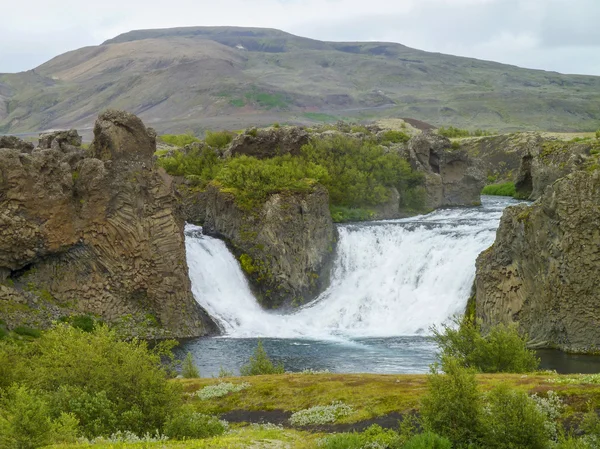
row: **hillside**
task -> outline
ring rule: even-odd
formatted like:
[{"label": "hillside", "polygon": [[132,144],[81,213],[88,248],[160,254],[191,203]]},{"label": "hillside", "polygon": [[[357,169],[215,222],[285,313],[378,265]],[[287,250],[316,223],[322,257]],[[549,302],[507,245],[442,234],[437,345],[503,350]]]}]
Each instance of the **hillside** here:
[{"label": "hillside", "polygon": [[507,131],[520,129],[567,131],[596,129],[600,121],[600,77],[568,75],[520,68],[497,63],[420,51],[395,43],[324,42],[295,36],[278,30],[222,27],[194,27],[173,29],[131,31],[99,45],[65,53],[28,72],[0,75],[0,132],[15,133],[67,127],[90,128],[99,111],[108,107],[125,109],[137,114],[160,132],[228,128],[267,124],[275,121],[301,123],[349,118],[353,120],[409,116],[438,125],[451,124],[469,128],[480,127]]}]

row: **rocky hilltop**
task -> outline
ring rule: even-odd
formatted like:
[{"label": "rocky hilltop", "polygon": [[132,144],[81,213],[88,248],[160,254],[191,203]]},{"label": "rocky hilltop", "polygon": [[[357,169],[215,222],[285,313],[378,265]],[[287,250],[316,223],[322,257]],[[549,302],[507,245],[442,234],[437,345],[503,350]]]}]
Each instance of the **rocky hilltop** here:
[{"label": "rocky hilltop", "polygon": [[77,132],[61,132],[41,136],[38,149],[17,140],[2,140],[0,152],[0,317],[11,328],[18,326],[44,327],[54,320],[74,314],[93,314],[136,335],[159,337],[189,337],[203,335],[212,330],[212,323],[193,298],[188,277],[183,235],[184,217],[180,214],[171,178],[161,169],[154,168],[152,157],[156,149],[156,134],[132,114],[108,110],[98,118],[94,130],[94,140],[89,150],[83,150]]},{"label": "rocky hilltop", "polygon": [[476,289],[476,315],[485,330],[494,324],[518,322],[521,331],[528,334],[533,346],[556,347],[564,350],[580,352],[597,351],[600,347],[600,328],[598,324],[600,317],[600,278],[597,274],[600,267],[600,172],[596,166],[590,166],[585,170],[576,171],[560,179],[547,188],[538,201],[530,206],[525,204],[505,209],[494,245],[478,257],[477,264]]}]

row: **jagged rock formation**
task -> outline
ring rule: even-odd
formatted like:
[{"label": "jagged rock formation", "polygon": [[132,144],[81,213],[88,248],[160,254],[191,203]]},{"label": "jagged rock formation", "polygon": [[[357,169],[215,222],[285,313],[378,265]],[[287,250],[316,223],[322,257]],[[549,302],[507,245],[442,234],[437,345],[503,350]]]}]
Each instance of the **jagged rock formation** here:
[{"label": "jagged rock formation", "polygon": [[25,141],[14,136],[0,136],[0,148],[14,149],[19,150],[26,153],[31,152],[34,148],[33,144]]},{"label": "jagged rock formation", "polygon": [[407,156],[412,167],[425,173],[426,208],[430,210],[447,206],[471,206],[480,204],[480,193],[484,185],[484,177],[483,173],[466,151],[453,148],[450,140],[445,137],[427,131],[412,138],[408,143]]},{"label": "jagged rock formation", "polygon": [[245,210],[238,206],[233,195],[220,191],[216,185],[210,185],[206,192],[206,218],[203,229],[204,233],[225,239],[251,281],[260,303],[269,308],[292,304],[297,306],[307,299],[311,299],[327,285],[336,237],[336,233],[329,211],[329,196],[325,188],[317,186],[309,193],[284,193],[271,195],[259,210]]},{"label": "jagged rock formation", "polygon": [[301,147],[309,142],[309,134],[304,128],[298,127],[286,127],[276,128],[272,127],[263,129],[250,128],[235,138],[225,152],[225,157],[229,157],[241,155],[253,156],[260,159],[289,154],[296,156],[300,154]]},{"label": "jagged rock formation", "polygon": [[481,321],[484,331],[494,324],[518,322],[521,330],[529,335],[532,345],[558,348],[569,351],[597,351],[600,347],[600,278],[598,274],[600,267],[600,170],[577,171],[557,181],[545,190],[540,199],[530,206],[524,204],[509,208],[504,212],[494,245],[478,257],[477,264],[476,291],[476,316]]},{"label": "jagged rock formation", "polygon": [[39,139],[38,148],[43,149],[53,149],[60,150],[64,152],[72,151],[77,148],[81,147],[82,143],[82,138],[76,130],[70,130],[68,131],[57,131],[49,133],[45,133],[41,134]]},{"label": "jagged rock formation", "polygon": [[155,150],[155,132],[147,129],[135,115],[117,111],[108,111],[99,117],[94,130],[95,136],[89,156],[83,150],[70,148],[80,140],[71,133],[42,136],[40,147],[29,154],[16,149],[0,149],[0,279],[5,283],[0,289],[0,317],[13,327],[21,324],[43,326],[62,315],[77,313],[95,314],[110,322],[131,326],[134,333],[144,336],[191,337],[206,334],[212,324],[192,297],[187,270],[183,233],[184,219],[179,213],[171,176],[153,167],[152,156]]}]

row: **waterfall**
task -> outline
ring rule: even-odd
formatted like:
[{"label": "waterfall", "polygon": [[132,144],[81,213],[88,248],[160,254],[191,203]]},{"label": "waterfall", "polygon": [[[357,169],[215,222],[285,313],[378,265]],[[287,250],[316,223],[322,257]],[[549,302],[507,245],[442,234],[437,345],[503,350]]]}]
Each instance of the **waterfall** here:
[{"label": "waterfall", "polygon": [[475,275],[475,262],[477,255],[493,243],[503,208],[515,202],[506,198],[483,197],[483,206],[476,208],[459,208],[440,210],[427,215],[398,220],[340,225],[338,246],[330,287],[312,302],[290,314],[281,314],[263,310],[256,302],[238,263],[222,241],[201,234],[201,228],[189,224],[186,228],[186,248],[193,293],[196,299],[217,322],[225,334],[232,337],[258,337],[336,339],[368,337],[385,337],[427,334],[430,327],[441,324],[454,314],[464,311]]}]

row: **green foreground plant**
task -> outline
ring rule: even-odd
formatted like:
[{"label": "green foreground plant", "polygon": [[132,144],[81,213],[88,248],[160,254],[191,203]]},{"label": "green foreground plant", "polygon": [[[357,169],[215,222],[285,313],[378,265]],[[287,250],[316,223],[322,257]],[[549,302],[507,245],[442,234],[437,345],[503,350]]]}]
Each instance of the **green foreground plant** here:
[{"label": "green foreground plant", "polygon": [[257,347],[252,356],[250,356],[249,362],[240,368],[240,372],[242,376],[249,376],[271,374],[283,374],[285,371],[282,363],[274,364],[273,363],[268,356],[264,348],[262,341],[259,341]]}]

